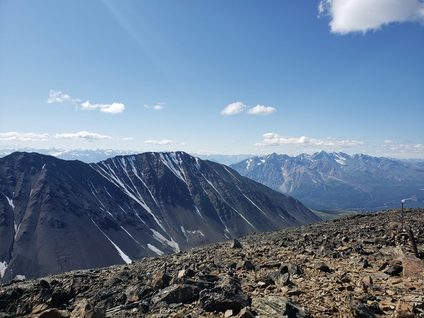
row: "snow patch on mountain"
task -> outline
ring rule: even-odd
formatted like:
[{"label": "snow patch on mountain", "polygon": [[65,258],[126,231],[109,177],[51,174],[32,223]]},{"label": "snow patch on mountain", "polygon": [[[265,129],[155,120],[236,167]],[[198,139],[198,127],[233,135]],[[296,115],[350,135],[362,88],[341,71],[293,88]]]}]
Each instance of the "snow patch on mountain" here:
[{"label": "snow patch on mountain", "polygon": [[12,209],[15,209],[15,206],[13,200],[4,194],[3,194],[7,200],[9,205]]},{"label": "snow patch on mountain", "polygon": [[161,160],[165,166],[167,166],[169,170],[174,173],[175,177],[176,176],[186,184],[189,189],[189,187],[187,181],[184,175],[184,172],[179,164],[175,153],[160,153],[160,156]]},{"label": "snow patch on mountain", "polygon": [[162,234],[155,230],[151,228],[149,229],[153,232],[153,236],[156,240],[165,245],[167,245],[172,248],[175,252],[179,252],[180,251],[179,244],[171,238],[171,240],[169,240],[162,235]]},{"label": "snow patch on mountain", "polygon": [[136,202],[146,210],[153,218],[158,225],[165,231],[164,227],[160,221],[145,202],[141,195],[137,192],[138,196],[134,194],[132,190],[115,174],[114,169],[110,167],[110,165],[104,162],[100,162],[97,166],[101,175],[109,181],[119,187],[122,191]]},{"label": "snow patch on mountain", "polygon": [[147,246],[148,248],[159,256],[165,255],[163,254],[165,253],[156,247],[150,244],[147,244]]},{"label": "snow patch on mountain", "polygon": [[5,261],[1,262],[0,263],[0,278],[3,278],[8,266],[7,262]]},{"label": "snow patch on mountain", "polygon": [[109,241],[115,248],[117,251],[119,255],[126,264],[131,264],[132,262],[132,260],[122,251],[123,250],[109,238],[104,231],[102,231],[100,227],[91,219],[92,222],[97,228]]}]

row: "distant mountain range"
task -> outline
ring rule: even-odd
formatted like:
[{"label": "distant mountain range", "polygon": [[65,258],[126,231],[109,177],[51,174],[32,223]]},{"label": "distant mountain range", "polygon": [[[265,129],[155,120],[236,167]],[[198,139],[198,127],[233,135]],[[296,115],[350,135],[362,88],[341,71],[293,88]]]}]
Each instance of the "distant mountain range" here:
[{"label": "distant mountain range", "polygon": [[[15,152],[36,152],[41,154],[50,155],[60,159],[69,160],[79,160],[88,163],[94,163],[120,155],[132,155],[138,153],[138,151],[109,149],[67,149],[69,150],[52,148],[46,149],[34,149],[30,148],[16,149],[0,149],[0,158]],[[209,160],[228,165],[239,162],[242,160],[252,157],[252,155],[244,154],[234,155],[212,154],[192,154],[192,155],[205,160]]]},{"label": "distant mountain range", "polygon": [[100,267],[120,263],[127,263],[145,256],[156,256],[179,251],[195,246],[254,233],[315,222],[320,219],[297,200],[270,189],[256,182],[241,176],[235,171],[223,165],[191,156],[183,152],[153,153],[114,157],[95,164],[87,164],[80,161],[67,161],[41,154],[16,152],[0,159],[0,281],[7,281],[17,276],[36,277],[75,269]]},{"label": "distant mountain range", "polygon": [[60,159],[69,160],[79,160],[86,163],[93,163],[97,162],[120,155],[131,155],[136,153],[133,151],[120,150],[110,149],[60,149],[53,148],[43,149],[24,148],[20,149],[0,149],[0,157],[3,157],[12,153],[17,152],[35,152],[41,154],[53,156]]},{"label": "distant mountain range", "polygon": [[351,155],[343,153],[328,153],[323,151],[311,155],[303,154],[293,157],[286,155],[274,154],[249,158],[231,166],[242,175],[252,179],[283,193],[293,196],[301,201],[307,206],[314,209],[331,210],[374,210],[393,207],[399,207],[401,199],[416,196],[417,202],[411,201],[407,202],[407,206],[423,206],[424,192],[424,165],[422,161],[404,161],[380,157],[375,157],[361,154]]}]

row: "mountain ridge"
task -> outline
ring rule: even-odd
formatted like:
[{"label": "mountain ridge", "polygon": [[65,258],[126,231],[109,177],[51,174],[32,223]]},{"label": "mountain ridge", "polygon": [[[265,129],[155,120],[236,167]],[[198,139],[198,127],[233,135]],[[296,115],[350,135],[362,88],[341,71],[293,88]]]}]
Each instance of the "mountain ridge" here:
[{"label": "mountain ridge", "polygon": [[[416,195],[421,203],[424,195],[421,190],[424,184],[424,169],[420,163],[410,162],[361,154],[348,155],[342,152],[329,153],[322,151],[310,155],[304,154],[296,156],[280,155],[275,153],[265,156],[256,156],[230,166],[241,174],[283,193],[292,195],[302,201],[309,207],[315,209],[331,210],[356,209],[362,210],[366,209],[375,210],[383,208],[398,207],[401,199]],[[412,207],[418,205],[411,202]]]}]

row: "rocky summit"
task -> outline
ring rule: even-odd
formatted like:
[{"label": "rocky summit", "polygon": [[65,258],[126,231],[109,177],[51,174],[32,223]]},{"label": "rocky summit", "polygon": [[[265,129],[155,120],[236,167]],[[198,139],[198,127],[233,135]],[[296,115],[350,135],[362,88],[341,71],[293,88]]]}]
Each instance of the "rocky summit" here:
[{"label": "rocky summit", "polygon": [[35,280],[21,281],[15,280],[0,287],[0,317],[26,316],[31,317],[185,317],[381,317],[424,317],[424,262],[422,258],[424,246],[424,209],[412,209],[405,211],[403,231],[399,209],[372,214],[359,214],[321,223],[248,236],[238,240],[231,240],[162,257],[146,258],[128,265],[117,265],[103,269],[81,270]]}]

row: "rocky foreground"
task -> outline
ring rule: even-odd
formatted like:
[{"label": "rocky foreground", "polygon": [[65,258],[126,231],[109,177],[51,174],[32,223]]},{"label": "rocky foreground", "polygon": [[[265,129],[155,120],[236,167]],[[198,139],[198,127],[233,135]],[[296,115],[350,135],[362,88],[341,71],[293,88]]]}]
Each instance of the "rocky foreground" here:
[{"label": "rocky foreground", "polygon": [[[0,317],[28,316],[33,317],[83,317],[87,318],[118,317],[324,317],[424,317],[424,261],[414,255],[408,231],[401,231],[400,212],[396,210],[372,214],[355,215],[336,220],[303,227],[253,235],[237,241],[225,242],[157,258],[147,258],[132,264],[92,270],[77,271],[30,281],[16,281],[0,287]],[[420,257],[424,248],[424,209],[415,209],[406,211],[405,219],[407,227],[411,226]]]}]

